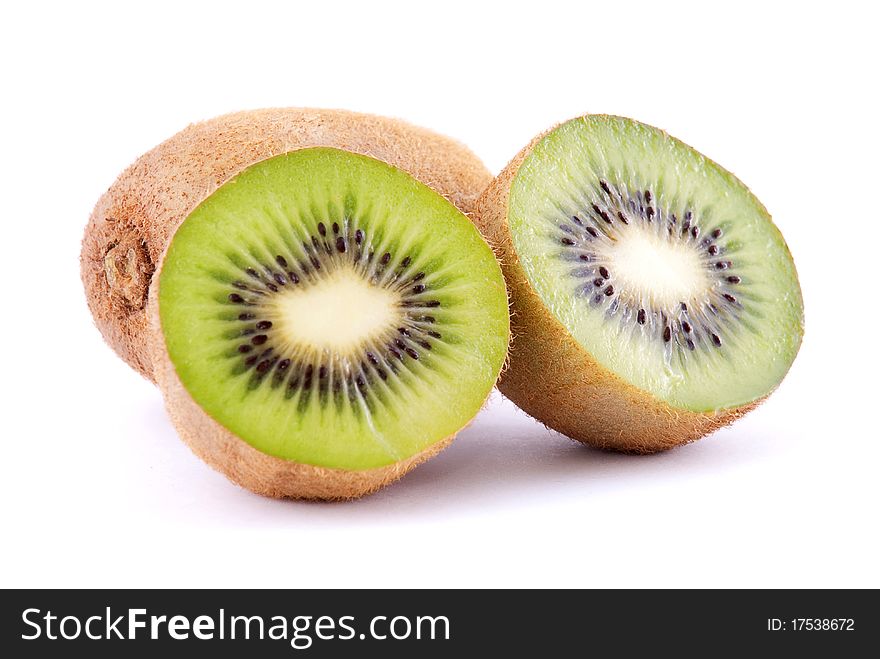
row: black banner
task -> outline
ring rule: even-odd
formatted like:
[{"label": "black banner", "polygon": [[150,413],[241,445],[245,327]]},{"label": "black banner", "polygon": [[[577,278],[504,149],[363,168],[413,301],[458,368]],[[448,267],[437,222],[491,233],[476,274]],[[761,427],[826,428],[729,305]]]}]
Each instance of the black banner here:
[{"label": "black banner", "polygon": [[366,652],[394,656],[440,657],[464,650],[488,650],[515,654],[614,651],[616,656],[637,651],[672,651],[685,656],[758,649],[808,652],[847,657],[880,641],[878,591],[805,590],[799,591],[712,591],[690,590],[615,591],[305,590],[224,590],[178,591],[156,590],[7,590],[0,593],[0,645],[6,657],[53,657],[81,651],[92,657],[142,656],[189,657],[195,652],[240,651],[256,657],[335,656]]}]

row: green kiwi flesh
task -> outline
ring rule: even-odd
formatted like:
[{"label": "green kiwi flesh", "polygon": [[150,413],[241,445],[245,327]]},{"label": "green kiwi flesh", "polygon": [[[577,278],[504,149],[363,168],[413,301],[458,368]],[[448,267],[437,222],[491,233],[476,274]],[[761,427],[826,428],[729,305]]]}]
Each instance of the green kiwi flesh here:
[{"label": "green kiwi flesh", "polygon": [[231,179],[196,207],[177,230],[164,257],[160,273],[158,311],[167,353],[186,392],[214,420],[260,452],[297,463],[347,470],[365,470],[399,462],[454,434],[476,414],[493,386],[505,358],[510,326],[503,275],[492,253],[468,219],[448,201],[401,170],[371,158],[331,148],[308,148],[260,161]]},{"label": "green kiwi flesh", "polygon": [[665,132],[625,118],[593,115],[566,122],[539,139],[523,161],[511,185],[507,221],[517,257],[530,284],[548,310],[601,366],[671,407],[698,413],[734,408],[764,398],[782,380],[797,353],[803,333],[803,303],[794,264],[783,238],[763,206],[736,177]]}]

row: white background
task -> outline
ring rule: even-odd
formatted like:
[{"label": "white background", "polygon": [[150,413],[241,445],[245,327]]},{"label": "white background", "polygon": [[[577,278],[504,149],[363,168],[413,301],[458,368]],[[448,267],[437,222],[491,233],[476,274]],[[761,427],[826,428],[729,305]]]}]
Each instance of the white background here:
[{"label": "white background", "polygon": [[[0,18],[2,217],[2,441],[0,586],[699,586],[880,586],[878,527],[880,436],[877,427],[879,180],[877,19],[871,3],[628,3],[624,2],[436,3],[266,3],[252,1],[228,3],[11,3]],[[665,128],[740,176],[771,210],[797,261],[805,297],[807,333],[800,356],[779,391],[761,408],[734,426],[693,445],[650,458],[594,452],[545,429],[498,396],[449,450],[386,491],[354,503],[329,505],[268,500],[239,489],[198,461],[178,440],[164,413],[159,392],[126,367],[103,343],[88,314],[78,274],[79,241],[92,206],[121,170],[141,153],[193,121],[238,109],[287,105],[339,107],[398,116],[460,138],[496,173],[534,134],[567,117],[590,111],[623,114]]]}]

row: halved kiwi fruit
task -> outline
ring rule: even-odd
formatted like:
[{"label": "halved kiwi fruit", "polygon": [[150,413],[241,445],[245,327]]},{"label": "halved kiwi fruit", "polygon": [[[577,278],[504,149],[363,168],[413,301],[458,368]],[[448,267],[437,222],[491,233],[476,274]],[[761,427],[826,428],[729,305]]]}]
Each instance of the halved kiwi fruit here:
[{"label": "halved kiwi fruit", "polygon": [[81,273],[89,306],[97,326],[108,343],[124,360],[146,377],[152,379],[152,365],[144,348],[147,329],[146,308],[149,286],[159,258],[177,227],[202,200],[243,169],[266,158],[307,147],[326,146],[370,156],[400,168],[445,197],[466,213],[471,212],[476,199],[491,179],[491,175],[472,152],[454,140],[395,119],[338,110],[322,110],[303,108],[280,108],[235,113],[193,124],[141,157],[123,173],[97,203],[86,230],[81,252]]},{"label": "halved kiwi fruit", "polygon": [[152,325],[151,362],[177,430],[198,455],[239,484],[265,495],[340,500],[366,494],[397,478],[440,449],[477,413],[495,382],[505,358],[509,334],[507,298],[501,270],[491,250],[468,218],[441,196],[403,171],[375,159],[333,148],[305,148],[264,160],[245,169],[202,200],[175,231],[151,285],[149,312]]},{"label": "halved kiwi fruit", "polygon": [[595,115],[573,119],[538,137],[513,160],[479,199],[476,222],[499,250],[512,301],[513,340],[509,365],[498,387],[528,414],[566,435],[600,447],[632,452],[653,452],[694,440],[744,414],[771,393],[788,371],[799,348],[803,331],[803,304],[794,264],[782,237],[763,206],[736,177],[665,132],[626,118]]}]

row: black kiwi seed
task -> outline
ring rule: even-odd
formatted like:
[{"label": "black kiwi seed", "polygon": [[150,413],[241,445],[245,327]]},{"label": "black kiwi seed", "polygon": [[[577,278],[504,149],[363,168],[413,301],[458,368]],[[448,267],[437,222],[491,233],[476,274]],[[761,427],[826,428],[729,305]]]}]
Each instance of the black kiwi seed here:
[{"label": "black kiwi seed", "polygon": [[[344,238],[340,236],[336,240],[336,248],[340,253],[344,253],[346,250],[346,243]],[[334,223],[334,227],[336,226]]]},{"label": "black kiwi seed", "polygon": [[263,320],[256,323],[256,328],[260,330],[266,330],[272,327],[272,322],[267,320]]},{"label": "black kiwi seed", "polygon": [[235,281],[231,283],[233,287],[242,290],[247,290],[247,285],[240,281]]},{"label": "black kiwi seed", "polygon": [[597,278],[593,280],[593,282],[594,286],[599,287],[601,287],[604,283],[604,279],[600,278]]},{"label": "black kiwi seed", "polygon": [[666,326],[663,331],[663,338],[664,342],[669,342],[671,339],[671,330],[669,326]]},{"label": "black kiwi seed", "polygon": [[265,344],[268,339],[268,335],[256,335],[251,340],[252,345],[260,345]]},{"label": "black kiwi seed", "polygon": [[255,314],[249,313],[241,313],[243,314],[239,314],[238,319],[242,321],[251,320],[255,318]]},{"label": "black kiwi seed", "polygon": [[413,286],[412,291],[415,294],[419,294],[425,291],[426,287],[425,286],[421,284],[416,284],[418,285]]},{"label": "black kiwi seed", "polygon": [[718,239],[722,236],[723,232],[721,228],[717,228],[712,231],[711,235],[714,239]]},{"label": "black kiwi seed", "polygon": [[286,269],[288,267],[288,263],[284,257],[280,255],[276,255],[276,263],[281,267]]},{"label": "black kiwi seed", "polygon": [[652,195],[650,191],[646,190],[644,193],[645,201],[649,204],[651,203],[652,199]]},{"label": "black kiwi seed", "polygon": [[327,232],[326,227],[323,222],[319,222],[317,227],[319,233],[322,237],[326,236]]},{"label": "black kiwi seed", "polygon": [[646,313],[644,309],[639,309],[637,315],[637,322],[642,325],[644,325],[646,321]]},{"label": "black kiwi seed", "polygon": [[649,206],[648,206],[646,210],[646,213],[649,220],[653,217],[655,212],[653,207]]},{"label": "black kiwi seed", "polygon": [[275,273],[273,277],[278,284],[280,285],[284,285],[288,282],[287,281],[283,275],[279,273]]},{"label": "black kiwi seed", "polygon": [[287,274],[288,278],[291,283],[295,284],[299,283],[300,280],[297,274],[291,271],[290,270]]},{"label": "black kiwi seed", "polygon": [[434,338],[439,339],[441,338],[441,334],[438,332],[431,330],[427,332],[428,335]]},{"label": "black kiwi seed", "polygon": [[244,297],[243,299],[241,295],[234,293],[228,295],[228,297],[229,301],[238,304],[240,304],[244,302]]},{"label": "black kiwi seed", "polygon": [[358,229],[355,232],[355,240],[356,244],[361,244],[363,241],[364,235],[362,230]]},{"label": "black kiwi seed", "polygon": [[610,274],[606,267],[602,266],[599,267],[599,272],[602,277],[606,279],[610,279]]},{"label": "black kiwi seed", "polygon": [[401,265],[402,268],[405,268],[409,266],[412,260],[410,256],[407,256],[402,260]]},{"label": "black kiwi seed", "polygon": [[412,358],[418,360],[419,358],[419,353],[410,347],[408,347],[404,349],[407,354]]},{"label": "black kiwi seed", "polygon": [[598,237],[598,233],[597,230],[592,227],[586,227],[586,232],[594,238]]},{"label": "black kiwi seed", "polygon": [[604,294],[609,297],[613,295],[614,291],[614,287],[609,285],[604,291]]},{"label": "black kiwi seed", "polygon": [[278,367],[278,371],[283,371],[287,369],[290,365],[291,361],[290,359],[284,359],[279,362]]},{"label": "black kiwi seed", "polygon": [[332,226],[333,232],[335,234],[339,234],[340,228],[338,223],[336,222],[334,222]]},{"label": "black kiwi seed", "polygon": [[684,332],[689,333],[692,331],[692,326],[686,321],[682,321],[681,325]]},{"label": "black kiwi seed", "polygon": [[698,226],[693,226],[691,229],[691,234],[694,239],[695,239],[699,236],[700,232],[700,230]]},{"label": "black kiwi seed", "polygon": [[387,252],[382,255],[380,262],[383,265],[387,265],[389,262],[391,258],[391,254]]},{"label": "black kiwi seed", "polygon": [[737,284],[741,282],[741,278],[739,276],[733,275],[732,276],[728,276],[727,279],[728,282],[733,284]]},{"label": "black kiwi seed", "polygon": [[563,245],[572,246],[575,244],[575,241],[570,238],[566,237],[562,237],[561,242]]},{"label": "black kiwi seed", "polygon": [[708,254],[712,255],[716,255],[718,252],[718,246],[714,244],[711,244],[708,248],[707,250]]},{"label": "black kiwi seed", "polygon": [[251,345],[244,344],[239,346],[238,347],[238,352],[244,354],[248,353],[249,352],[253,349]]},{"label": "black kiwi seed", "polygon": [[611,194],[611,191],[606,181],[602,180],[599,181],[600,186],[605,193],[607,194]]},{"label": "black kiwi seed", "polygon": [[419,272],[412,278],[412,282],[417,282],[421,280],[426,276],[424,272]]}]

